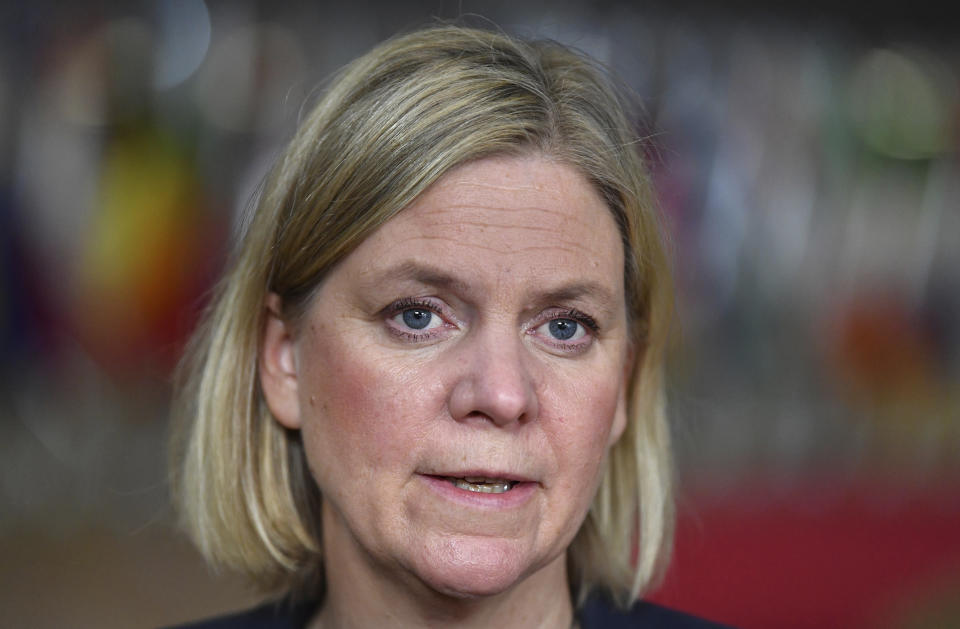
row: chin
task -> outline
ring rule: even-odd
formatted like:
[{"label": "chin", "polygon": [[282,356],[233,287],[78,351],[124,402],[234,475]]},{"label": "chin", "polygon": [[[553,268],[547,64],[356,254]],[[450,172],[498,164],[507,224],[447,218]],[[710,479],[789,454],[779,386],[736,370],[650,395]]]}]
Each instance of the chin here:
[{"label": "chin", "polygon": [[517,548],[517,542],[510,540],[496,540],[487,538],[447,539],[425,545],[424,550],[426,554],[416,571],[423,582],[436,592],[455,598],[478,598],[498,595],[511,589],[529,574],[530,563],[525,561],[526,553]]}]

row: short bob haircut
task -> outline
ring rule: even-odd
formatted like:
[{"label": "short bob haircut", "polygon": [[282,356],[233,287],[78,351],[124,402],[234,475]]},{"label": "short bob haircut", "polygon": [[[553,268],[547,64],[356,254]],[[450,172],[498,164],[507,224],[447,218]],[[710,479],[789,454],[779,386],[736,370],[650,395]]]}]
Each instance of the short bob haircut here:
[{"label": "short bob haircut", "polygon": [[572,600],[580,603],[593,588],[603,589],[623,606],[638,598],[661,574],[670,551],[673,528],[672,466],[661,369],[674,296],[653,196],[625,93],[596,62],[558,43],[522,41],[499,32],[438,24],[387,41],[345,67],[300,127],[266,181],[242,237],[178,371],[172,447],[173,493],[184,525],[208,562],[239,570],[269,593],[314,597],[324,595],[319,490],[308,470],[299,432],[287,430],[274,420],[264,401],[258,378],[258,353],[270,291],[282,298],[282,316],[295,326],[326,274],[379,226],[390,220],[448,171],[465,162],[495,155],[539,155],[577,168],[593,184],[615,218],[622,237],[625,256],[624,282],[635,361],[628,391],[628,426],[611,450],[592,508],[567,552]]}]

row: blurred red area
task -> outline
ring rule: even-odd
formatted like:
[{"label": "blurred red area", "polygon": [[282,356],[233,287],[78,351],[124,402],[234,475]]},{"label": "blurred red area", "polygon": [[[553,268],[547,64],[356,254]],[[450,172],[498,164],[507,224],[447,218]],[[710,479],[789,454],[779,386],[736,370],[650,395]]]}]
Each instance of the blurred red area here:
[{"label": "blurred red area", "polygon": [[788,629],[938,627],[960,627],[960,483],[953,481],[911,489],[881,480],[841,486],[827,477],[775,492],[760,483],[739,486],[722,496],[695,492],[680,511],[674,560],[666,579],[653,600],[745,629],[778,628]]}]

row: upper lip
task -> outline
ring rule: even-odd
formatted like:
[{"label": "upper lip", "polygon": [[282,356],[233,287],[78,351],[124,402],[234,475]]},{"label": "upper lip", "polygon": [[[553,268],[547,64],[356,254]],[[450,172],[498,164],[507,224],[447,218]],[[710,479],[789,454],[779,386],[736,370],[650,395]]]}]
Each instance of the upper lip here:
[{"label": "upper lip", "polygon": [[528,476],[514,472],[509,472],[472,469],[468,470],[447,471],[431,472],[425,475],[447,478],[465,478],[469,477],[484,478],[503,480],[513,482],[535,482]]}]

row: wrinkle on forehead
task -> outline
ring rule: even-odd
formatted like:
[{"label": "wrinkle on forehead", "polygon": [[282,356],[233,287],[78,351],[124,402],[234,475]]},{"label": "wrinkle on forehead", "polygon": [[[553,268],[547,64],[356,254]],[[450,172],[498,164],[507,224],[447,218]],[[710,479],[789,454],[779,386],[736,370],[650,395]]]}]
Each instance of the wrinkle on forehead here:
[{"label": "wrinkle on forehead", "polygon": [[[559,218],[563,220],[583,224],[587,222],[567,212],[559,212],[557,207],[542,207],[534,205],[514,205],[510,207],[475,203],[458,203],[431,210],[421,209],[419,213],[421,219],[450,216],[450,222],[455,222],[461,224],[473,224],[461,218],[471,212],[478,213],[492,213],[496,216],[504,216],[509,218],[501,223],[488,223],[492,225],[508,227],[516,225],[516,217],[522,216],[530,220],[531,214],[555,219]],[[479,221],[475,224],[485,224],[489,221]],[[436,222],[443,225],[442,221]]]},{"label": "wrinkle on forehead", "polygon": [[[510,207],[475,203],[457,203],[434,209],[418,208],[417,215],[414,219],[421,227],[420,233],[405,240],[452,240],[449,233],[436,236],[430,234],[431,229],[453,227],[459,236],[468,232],[485,233],[503,231],[515,245],[504,247],[484,247],[468,239],[455,241],[460,245],[473,245],[485,249],[506,253],[518,251],[515,241],[527,242],[525,236],[545,235],[551,238],[550,246],[537,247],[524,244],[519,249],[526,250],[548,249],[552,247],[559,249],[570,248],[596,254],[591,237],[593,221],[585,219],[582,214],[561,210],[563,206],[553,207],[543,207],[536,205],[514,205]],[[570,238],[571,233],[577,234],[575,239]]]},{"label": "wrinkle on forehead", "polygon": [[[497,190],[505,192],[525,191],[532,192],[541,192],[547,188],[541,184],[527,185],[522,184],[510,185],[506,183],[498,184],[486,182],[480,182],[468,177],[462,176],[458,179],[452,179],[443,183],[442,185],[461,188],[466,187],[473,187],[491,190]],[[506,179],[511,178],[508,172],[504,177]]]},{"label": "wrinkle on forehead", "polygon": [[[446,242],[461,247],[467,247],[483,251],[488,251],[503,255],[515,254],[525,252],[541,251],[554,253],[567,249],[578,249],[590,253],[597,253],[580,241],[558,239],[546,245],[525,244],[519,247],[512,245],[515,243],[506,243],[502,246],[490,245],[476,241],[455,239],[448,235],[429,236],[425,235],[413,235],[406,238],[397,239],[397,242],[415,242],[419,241],[430,242]],[[555,230],[530,228],[531,231],[555,232]],[[519,226],[510,226],[510,230],[520,230],[525,228]]]}]

